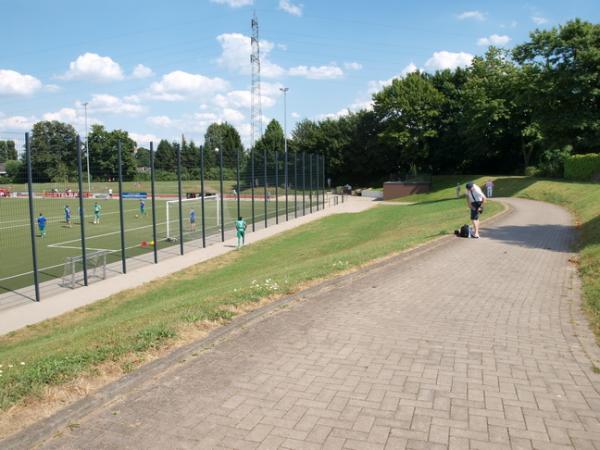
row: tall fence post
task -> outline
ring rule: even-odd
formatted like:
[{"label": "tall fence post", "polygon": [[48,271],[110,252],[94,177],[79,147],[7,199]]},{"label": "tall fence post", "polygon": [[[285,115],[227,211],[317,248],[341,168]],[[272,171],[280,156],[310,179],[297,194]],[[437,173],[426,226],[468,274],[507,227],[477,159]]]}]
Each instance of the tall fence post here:
[{"label": "tall fence post", "polygon": [[236,159],[237,167],[236,171],[237,181],[236,194],[237,200],[237,217],[241,217],[240,204],[241,187],[240,184],[240,151],[238,147],[237,152],[237,161]]},{"label": "tall fence post", "polygon": [[87,265],[87,256],[85,236],[85,218],[83,197],[82,176],[82,164],[80,138],[77,134],[76,141],[77,163],[78,177],[79,205],[81,246],[82,254],[82,265],[84,281],[84,285],[88,286]]},{"label": "tall fence post", "polygon": [[202,237],[202,243],[204,249],[206,246],[206,232],[205,209],[205,188],[204,177],[205,173],[204,160],[204,147],[202,147],[200,151],[200,161],[201,165],[200,169],[201,191],[201,215]]},{"label": "tall fence post", "polygon": [[268,225],[268,217],[267,194],[267,156],[266,147],[263,151],[263,162],[264,174],[263,178],[264,178],[263,182],[264,188],[264,225],[266,229]]},{"label": "tall fence post", "polygon": [[306,176],[305,164],[306,162],[306,154],[304,151],[302,154],[302,213],[303,217],[306,213],[305,200]]},{"label": "tall fence post", "polygon": [[153,246],[153,250],[154,264],[158,263],[158,249],[157,251],[158,243],[157,239],[156,218],[156,205],[155,182],[154,153],[153,142],[150,142],[150,151],[151,185],[151,193],[152,197],[151,201],[152,207],[152,222]]},{"label": "tall fence post", "polygon": [[278,193],[279,171],[279,161],[278,156],[279,152],[275,151],[275,192],[276,220],[276,224],[280,223],[279,222],[279,199]]},{"label": "tall fence post", "polygon": [[297,153],[298,152],[294,151],[294,205],[295,209],[294,213],[294,217],[297,218],[297,192],[298,188],[297,171],[297,164],[298,160],[297,157]]},{"label": "tall fence post", "polygon": [[287,144],[287,140],[286,142],[286,148],[284,160],[285,168],[284,172],[285,190],[285,216],[287,222],[289,220],[288,203],[288,157]]},{"label": "tall fence post", "polygon": [[313,189],[313,185],[312,166],[313,166],[312,162],[313,158],[312,159],[313,154],[309,154],[309,210],[311,214],[313,211],[312,199]]},{"label": "tall fence post", "polygon": [[255,195],[254,191],[255,187],[255,178],[254,155],[254,148],[252,148],[251,151],[251,200],[252,222],[252,230],[254,233],[255,229]]},{"label": "tall fence post", "polygon": [[126,263],[125,243],[124,226],[123,198],[122,173],[122,146],[121,141],[118,141],[118,177],[119,199],[119,208],[120,230],[121,253],[122,267],[122,272],[127,274]]},{"label": "tall fence post", "polygon": [[180,251],[180,255],[184,254],[183,228],[183,219],[182,196],[181,169],[181,148],[185,141],[182,138],[181,144],[177,146],[177,172],[178,194],[178,200],[179,222],[179,231]]},{"label": "tall fence post", "polygon": [[40,298],[38,266],[36,245],[35,236],[35,229],[34,214],[33,199],[32,176],[31,151],[29,133],[25,133],[26,162],[27,166],[28,194],[29,217],[30,221],[30,234],[32,253],[33,275],[34,280],[35,300],[40,303]]},{"label": "tall fence post", "polygon": [[219,149],[220,173],[220,211],[221,233],[221,241],[224,242],[224,234],[225,230],[224,217],[224,195],[223,172],[223,149]]},{"label": "tall fence post", "polygon": [[325,172],[325,156],[321,156],[322,170],[322,186],[323,204],[323,208],[325,208],[326,198],[325,191],[326,193],[326,188],[325,181],[326,183]]},{"label": "tall fence post", "polygon": [[320,209],[320,205],[319,184],[319,156],[317,153],[315,156],[315,188],[316,206],[316,210],[319,211]]}]

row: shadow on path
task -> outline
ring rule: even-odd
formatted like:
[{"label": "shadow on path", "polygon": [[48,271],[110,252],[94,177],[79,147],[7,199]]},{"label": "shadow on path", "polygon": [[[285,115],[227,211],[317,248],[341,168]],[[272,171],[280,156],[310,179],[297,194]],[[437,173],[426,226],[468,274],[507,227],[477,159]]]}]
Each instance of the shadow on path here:
[{"label": "shadow on path", "polygon": [[488,229],[482,232],[483,237],[522,247],[542,249],[565,253],[571,252],[574,241],[574,227],[565,225],[546,224],[542,225],[538,224],[533,224],[522,226],[512,225],[500,226]]}]

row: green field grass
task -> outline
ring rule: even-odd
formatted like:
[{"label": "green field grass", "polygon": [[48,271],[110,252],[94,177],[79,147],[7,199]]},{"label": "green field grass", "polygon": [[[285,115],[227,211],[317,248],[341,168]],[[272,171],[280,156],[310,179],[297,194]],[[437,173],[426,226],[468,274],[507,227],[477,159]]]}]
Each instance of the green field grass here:
[{"label": "green field grass", "polygon": [[[78,199],[35,198],[34,203],[35,216],[42,212],[48,219],[46,238],[41,238],[36,226],[36,243],[40,280],[42,282],[63,276],[66,257],[81,255],[81,245],[78,209]],[[33,284],[31,246],[28,203],[27,199],[9,198],[0,200],[0,255],[11,255],[11,264],[0,264],[0,294]],[[95,201],[86,199],[84,203],[86,236],[86,245],[89,253],[99,250],[109,251],[107,263],[120,260],[121,255],[119,203],[117,199],[96,201],[102,206],[101,222],[94,225],[91,212]],[[136,257],[153,251],[152,247],[141,244],[153,241],[151,200],[145,200],[146,216],[140,213],[139,200],[129,199],[124,201],[124,218],[126,258]],[[158,249],[176,245],[174,241],[167,240],[167,231],[179,240],[178,209],[174,199],[170,200],[170,217],[167,225],[166,208],[167,200],[157,199],[156,206]],[[200,199],[183,201],[184,243],[197,240],[198,246],[202,235]],[[205,202],[206,236],[220,234],[220,217],[215,199]],[[237,215],[237,201],[227,198],[224,202],[224,221],[226,229],[232,229]],[[265,219],[264,203],[258,199],[255,203],[255,219],[259,223]],[[251,223],[251,201],[240,201],[240,213]],[[72,226],[68,227],[65,221],[64,206],[70,204],[73,214]],[[267,217],[274,217],[276,206],[273,200],[267,204]],[[192,207],[197,214],[196,227],[192,228],[189,218]],[[280,214],[285,214],[285,204],[280,200],[279,209]],[[289,203],[290,212],[295,207]]]},{"label": "green field grass", "polygon": [[[427,203],[407,207],[381,206],[362,213],[330,216],[208,262],[196,266],[136,291],[128,291],[55,319],[34,325],[0,338],[0,364],[13,366],[0,380],[0,407],[5,408],[29,396],[41,393],[45,386],[64,383],[106,361],[122,361],[160,346],[205,320],[228,319],[234,315],[233,308],[276,294],[293,292],[312,280],[321,279],[451,232],[464,221],[465,207],[461,200]],[[492,204],[488,210],[490,215],[501,210],[501,205]]]}]

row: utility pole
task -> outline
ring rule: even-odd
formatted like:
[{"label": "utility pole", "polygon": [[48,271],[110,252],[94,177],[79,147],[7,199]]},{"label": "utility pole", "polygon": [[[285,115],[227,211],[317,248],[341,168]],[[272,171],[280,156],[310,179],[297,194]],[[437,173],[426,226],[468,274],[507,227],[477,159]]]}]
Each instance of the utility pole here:
[{"label": "utility pole", "polygon": [[91,182],[90,173],[89,152],[88,130],[87,119],[87,108],[88,102],[85,102],[84,104],[83,102],[85,114],[85,126],[86,136],[85,140],[87,167],[88,191],[90,194],[91,192]]},{"label": "utility pole", "polygon": [[255,12],[251,21],[252,36],[251,34],[251,54],[250,58],[251,66],[251,147],[254,148],[255,143],[261,138],[263,133],[262,124],[261,88],[261,73],[259,34],[259,27],[258,20]]}]

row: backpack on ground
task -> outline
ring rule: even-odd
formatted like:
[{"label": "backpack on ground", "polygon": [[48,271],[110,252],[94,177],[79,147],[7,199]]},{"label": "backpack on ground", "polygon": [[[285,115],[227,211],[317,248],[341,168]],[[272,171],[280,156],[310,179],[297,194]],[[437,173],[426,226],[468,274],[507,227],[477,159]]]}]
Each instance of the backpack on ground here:
[{"label": "backpack on ground", "polygon": [[459,237],[467,238],[470,237],[470,226],[466,224],[462,226],[461,227],[459,230],[455,230],[455,235]]}]

